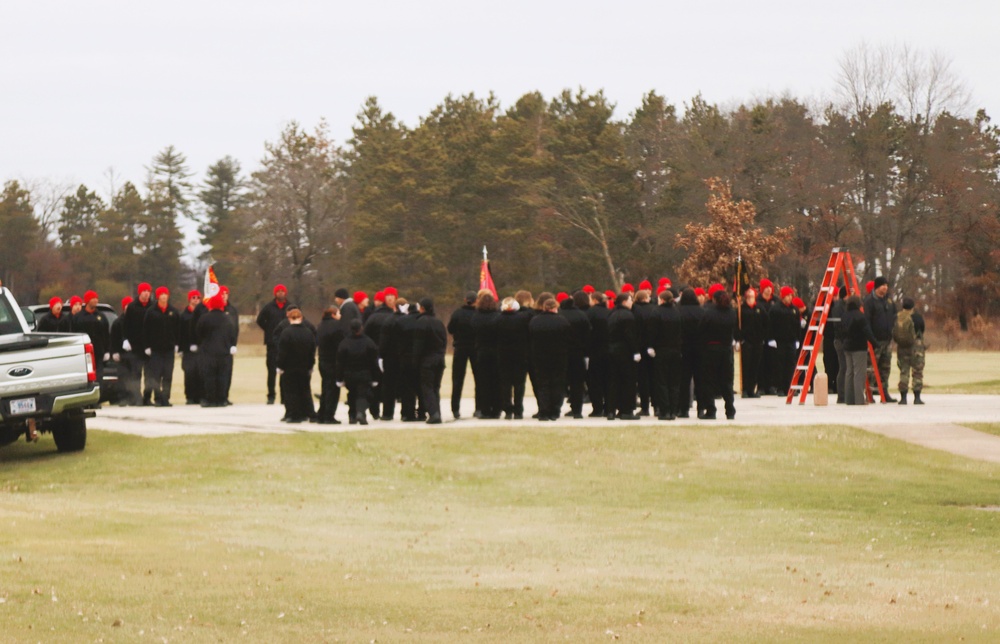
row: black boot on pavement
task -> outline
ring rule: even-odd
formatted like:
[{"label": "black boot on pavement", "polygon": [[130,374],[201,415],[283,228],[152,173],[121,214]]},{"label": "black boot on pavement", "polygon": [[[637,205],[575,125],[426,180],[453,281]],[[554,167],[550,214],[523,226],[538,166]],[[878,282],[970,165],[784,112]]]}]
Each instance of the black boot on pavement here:
[{"label": "black boot on pavement", "polygon": [[906,405],[907,403],[907,392],[905,391],[901,391],[900,394],[900,399],[898,403],[898,404],[902,405]]}]

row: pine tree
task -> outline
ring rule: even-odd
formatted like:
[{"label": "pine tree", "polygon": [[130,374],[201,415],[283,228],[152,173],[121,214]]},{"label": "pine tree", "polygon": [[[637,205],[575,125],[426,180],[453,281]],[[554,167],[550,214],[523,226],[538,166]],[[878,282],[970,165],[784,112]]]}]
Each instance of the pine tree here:
[{"label": "pine tree", "polygon": [[0,199],[0,278],[2,285],[19,292],[27,302],[37,296],[38,285],[31,280],[32,273],[29,258],[40,242],[40,227],[34,216],[34,210],[29,192],[21,187],[17,180],[5,183]]},{"label": "pine tree", "polygon": [[246,184],[240,174],[241,169],[239,163],[228,155],[209,167],[202,189],[197,195],[203,206],[201,223],[198,229],[202,242],[207,248],[206,254],[210,255],[218,242],[228,243],[232,240],[227,238],[234,213],[244,203]]}]

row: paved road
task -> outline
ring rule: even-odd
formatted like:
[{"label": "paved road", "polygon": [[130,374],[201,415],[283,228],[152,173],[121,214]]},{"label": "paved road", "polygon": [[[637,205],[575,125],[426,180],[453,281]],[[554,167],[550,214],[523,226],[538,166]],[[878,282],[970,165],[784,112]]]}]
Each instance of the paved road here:
[{"label": "paved road", "polygon": [[[819,407],[811,403],[786,405],[785,398],[737,399],[737,419],[708,421],[693,419],[666,421],[644,418],[637,424],[669,428],[675,426],[797,425],[840,424],[852,426],[934,449],[938,449],[968,457],[1000,463],[1000,437],[970,430],[959,424],[1000,422],[1000,396],[970,395],[931,395],[924,395],[927,404],[923,406],[888,404],[849,407],[842,405]],[[346,406],[342,405],[337,415],[342,425],[322,425],[306,423],[293,425],[280,422],[283,412],[281,405],[239,404],[230,407],[205,409],[197,406],[151,407],[104,407],[88,425],[92,428],[152,437],[247,432],[269,433],[320,432],[344,432],[364,429],[411,430],[425,428],[426,424],[395,421],[372,421],[364,428],[346,423]],[[473,401],[465,398],[462,411],[464,418],[453,421],[447,413],[443,427],[458,430],[491,424],[512,427],[539,426],[536,420],[472,420]],[[599,418],[586,418],[579,420],[564,418],[557,422],[562,426],[605,427],[622,423]],[[535,412],[534,399],[525,401],[527,416]]]}]

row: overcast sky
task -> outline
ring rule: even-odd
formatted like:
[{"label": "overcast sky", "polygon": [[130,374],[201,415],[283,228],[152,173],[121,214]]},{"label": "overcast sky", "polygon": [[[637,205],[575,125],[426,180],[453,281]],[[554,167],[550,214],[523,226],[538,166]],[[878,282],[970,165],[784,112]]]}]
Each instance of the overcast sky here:
[{"label": "overcast sky", "polygon": [[7,0],[0,5],[0,88],[0,179],[50,179],[106,191],[108,167],[122,179],[141,183],[153,154],[171,144],[184,154],[199,180],[209,164],[228,154],[237,158],[248,172],[257,166],[265,141],[274,140],[284,125],[295,119],[310,129],[324,117],[337,141],[345,142],[364,99],[371,94],[406,124],[414,125],[448,94],[495,93],[504,108],[534,89],[550,97],[564,88],[602,89],[617,106],[616,116],[626,119],[649,90],[655,90],[680,107],[698,93],[722,106],[785,93],[807,100],[832,96],[838,61],[845,51],[866,40],[871,45],[902,44],[946,55],[972,91],[974,105],[997,117],[1000,110],[996,29],[1000,26],[1000,3],[994,0],[786,2],[544,1],[507,0],[500,2],[413,0],[402,2],[193,1]]}]

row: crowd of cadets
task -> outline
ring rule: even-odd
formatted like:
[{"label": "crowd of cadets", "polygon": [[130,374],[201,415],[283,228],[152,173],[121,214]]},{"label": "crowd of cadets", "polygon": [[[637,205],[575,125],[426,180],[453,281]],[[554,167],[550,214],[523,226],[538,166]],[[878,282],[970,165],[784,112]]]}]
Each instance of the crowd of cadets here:
[{"label": "crowd of cadets", "polygon": [[[473,373],[476,418],[523,419],[526,382],[531,381],[541,422],[558,420],[568,397],[570,417],[583,418],[586,399],[592,405],[588,416],[630,420],[652,415],[662,420],[689,417],[693,406],[699,419],[716,419],[716,399],[722,398],[727,419],[734,418],[734,350],[740,354],[741,397],[786,396],[808,321],[805,302],[786,286],[777,290],[767,278],[745,291],[737,307],[724,286],[674,289],[666,277],[654,288],[648,281],[601,293],[589,285],[572,294],[519,292],[498,302],[490,291],[470,292],[446,325],[437,318],[431,297],[412,305],[391,286],[376,293],[372,307],[366,294],[340,288],[316,327],[287,298],[287,289],[279,284],[257,318],[266,347],[268,405],[280,398],[285,407],[284,422],[335,424],[342,388],[346,387],[349,423],[367,424],[367,417],[394,420],[398,402],[402,421],[442,422],[440,396],[448,334],[453,338],[451,413],[457,420],[467,372]],[[169,406],[175,353],[181,353],[186,403],[211,407],[227,405],[239,332],[238,314],[225,287],[202,303],[200,291],[189,291],[187,306],[180,312],[169,303],[169,290],[144,283],[137,288],[137,299],[123,298],[121,316],[108,328],[94,291],[70,299],[68,315],[58,297],[50,301],[50,313],[38,319],[38,330],[89,333],[97,355],[120,365],[119,378],[125,388],[119,404]],[[829,313],[823,363],[839,403],[865,404],[865,378],[874,383],[866,350],[872,345],[883,384],[888,381],[897,314],[884,277],[869,283],[865,301],[842,288]],[[905,404],[911,371],[915,403],[921,404],[924,321],[906,298],[902,317],[913,323],[914,342],[898,340],[901,403]],[[317,358],[321,382],[318,411],[314,407],[310,380]]]}]

